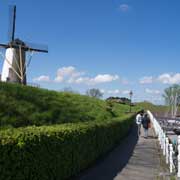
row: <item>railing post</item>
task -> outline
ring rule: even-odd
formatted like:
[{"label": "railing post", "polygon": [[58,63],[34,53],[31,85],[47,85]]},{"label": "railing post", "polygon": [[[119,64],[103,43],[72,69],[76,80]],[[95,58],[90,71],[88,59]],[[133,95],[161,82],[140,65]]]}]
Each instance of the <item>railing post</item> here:
[{"label": "railing post", "polygon": [[167,134],[163,133],[163,154],[165,157],[166,153],[166,135]]},{"label": "railing post", "polygon": [[160,131],[160,144],[162,150],[162,133],[161,129],[159,129]]},{"label": "railing post", "polygon": [[160,133],[161,131],[160,135],[161,134],[160,136],[161,146],[162,151],[163,149],[163,130],[161,129]]},{"label": "railing post", "polygon": [[180,136],[178,136],[178,158],[177,156],[178,162],[178,168],[177,177],[180,177]]},{"label": "railing post", "polygon": [[169,140],[166,136],[166,164],[170,163],[169,162]]},{"label": "railing post", "polygon": [[156,119],[154,117],[152,117],[153,121],[153,126],[155,131],[156,137],[158,134],[157,126]]},{"label": "railing post", "polygon": [[161,130],[158,126],[158,132],[159,136],[158,134],[158,139],[161,146]]},{"label": "railing post", "polygon": [[170,163],[170,167],[169,165],[170,171],[171,174],[173,171],[173,148],[172,144],[169,144],[170,153],[169,154],[170,158],[169,156]]}]

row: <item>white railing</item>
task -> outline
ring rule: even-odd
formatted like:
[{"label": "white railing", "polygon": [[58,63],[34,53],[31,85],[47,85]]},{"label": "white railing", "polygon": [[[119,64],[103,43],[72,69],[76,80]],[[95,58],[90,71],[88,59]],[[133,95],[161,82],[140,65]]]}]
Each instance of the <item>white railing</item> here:
[{"label": "white railing", "polygon": [[[165,156],[166,162],[169,166],[170,173],[177,173],[177,177],[180,177],[180,136],[178,136],[177,146],[178,151],[177,162],[176,164],[174,163],[175,151],[173,148],[173,145],[170,141],[168,137],[164,131],[163,130],[159,123],[150,111],[148,111],[149,117],[150,115],[151,122],[153,126],[161,148],[164,156]],[[177,167],[177,171],[176,169]]]}]

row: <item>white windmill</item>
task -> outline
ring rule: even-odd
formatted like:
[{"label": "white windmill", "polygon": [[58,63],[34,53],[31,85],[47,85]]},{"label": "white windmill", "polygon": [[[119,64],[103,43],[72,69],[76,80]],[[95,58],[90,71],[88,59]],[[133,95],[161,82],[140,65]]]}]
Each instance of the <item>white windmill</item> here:
[{"label": "white windmill", "polygon": [[[15,34],[16,14],[16,6],[12,6],[11,8],[10,6],[10,20],[9,25],[10,23],[9,30],[9,43],[7,44],[0,44],[0,47],[2,47],[6,49],[5,57],[1,52],[1,56],[3,56],[4,60],[3,69],[2,67],[1,81],[9,82],[13,82],[22,84],[26,84],[26,70],[30,63],[32,55],[35,52],[42,52],[46,53],[48,52],[47,47],[44,46],[42,49],[42,45],[40,49],[37,45],[33,45],[29,43],[26,43],[21,40],[17,38],[15,40]],[[26,62],[26,52],[30,52],[32,54]]]}]

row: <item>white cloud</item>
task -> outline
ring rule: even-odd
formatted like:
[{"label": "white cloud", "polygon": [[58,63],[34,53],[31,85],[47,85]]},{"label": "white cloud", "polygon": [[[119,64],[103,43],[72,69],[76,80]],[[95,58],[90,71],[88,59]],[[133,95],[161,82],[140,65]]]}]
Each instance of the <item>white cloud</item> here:
[{"label": "white cloud", "polygon": [[55,82],[61,82],[68,78],[68,82],[71,82],[69,83],[73,82],[73,79],[78,77],[84,74],[84,72],[78,72],[75,67],[71,66],[67,66],[69,67],[63,67],[58,69],[57,71],[57,75],[55,79]]},{"label": "white cloud", "polygon": [[54,81],[59,83],[64,81],[64,77],[62,76],[57,76]]},{"label": "white cloud", "polygon": [[93,78],[88,77],[84,76],[78,77],[73,77],[73,78],[71,77],[68,81],[68,83],[82,84],[93,85],[104,83],[106,83],[114,81],[119,79],[119,76],[117,75],[104,74],[100,74],[98,75]]},{"label": "white cloud", "polygon": [[119,95],[117,94],[122,95],[129,95],[130,91],[131,90],[126,90],[122,91],[118,89],[110,90],[101,89],[100,91],[105,94],[115,95]]},{"label": "white cloud", "polygon": [[157,83],[168,84],[179,84],[180,82],[180,73],[173,74],[165,73],[163,74],[162,74],[156,77],[148,76],[141,78],[139,81],[140,84],[151,84],[155,82]]},{"label": "white cloud", "polygon": [[[73,84],[80,84],[93,85],[105,83],[108,83],[119,79],[119,77],[118,75],[104,74],[99,74],[94,77],[91,77],[87,76],[85,72],[79,71],[74,67],[73,66],[69,66],[67,67],[63,67],[58,69],[57,72],[55,79],[54,77],[54,82],[61,83],[61,82]],[[46,81],[46,82],[50,80],[49,76],[44,76],[44,75],[34,79],[37,81]]]},{"label": "white cloud", "polygon": [[139,80],[140,85],[141,84],[149,84],[153,83],[153,77],[151,76],[146,76],[142,78]]},{"label": "white cloud", "polygon": [[122,91],[118,89],[112,90],[106,90],[102,89],[101,92],[109,94],[119,94],[128,95],[130,92],[130,90],[126,90]]},{"label": "white cloud", "polygon": [[100,88],[100,92],[104,94],[106,91],[107,90],[101,89]]},{"label": "white cloud", "polygon": [[109,94],[120,94],[121,93],[120,90],[116,89],[114,90],[110,90],[106,92]]},{"label": "white cloud", "polygon": [[180,83],[180,73],[173,74],[173,75],[166,73],[165,73],[161,75],[157,78],[157,82],[158,81],[164,84],[176,84]]},{"label": "white cloud", "polygon": [[145,91],[146,93],[151,94],[155,94],[159,95],[161,92],[158,90],[157,90],[146,88]]},{"label": "white cloud", "polygon": [[58,69],[57,74],[57,75],[62,76],[72,75],[76,70],[75,71],[75,67],[71,66],[67,67],[63,67]]},{"label": "white cloud", "polygon": [[90,80],[90,78],[86,77],[80,77],[76,79],[73,78],[68,80],[69,83],[82,84],[88,84]]},{"label": "white cloud", "polygon": [[33,79],[34,82],[50,82],[50,77],[45,75],[42,75]]},{"label": "white cloud", "polygon": [[129,11],[130,8],[128,4],[121,4],[119,8],[120,8],[121,12],[125,12]]},{"label": "white cloud", "polygon": [[119,76],[117,75],[104,74],[100,74],[95,77],[90,79],[89,83],[91,84],[95,84],[104,83],[111,82],[119,79]]},{"label": "white cloud", "polygon": [[122,94],[126,95],[130,93],[130,90],[125,90],[121,92],[123,93]]},{"label": "white cloud", "polygon": [[94,77],[94,78],[87,77],[83,76],[86,74],[84,72],[78,71],[75,67],[71,66],[67,67],[63,67],[58,69],[56,78],[55,79],[56,82],[61,82],[65,80],[65,81],[69,83],[82,84],[94,85],[97,84],[110,82],[118,79],[119,77],[117,75],[103,74],[102,75],[100,74]]}]

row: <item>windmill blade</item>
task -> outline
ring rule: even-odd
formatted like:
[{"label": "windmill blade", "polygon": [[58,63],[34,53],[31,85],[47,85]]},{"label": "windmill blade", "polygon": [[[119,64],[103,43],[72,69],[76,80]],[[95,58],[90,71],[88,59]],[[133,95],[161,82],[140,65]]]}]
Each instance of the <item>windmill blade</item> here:
[{"label": "windmill blade", "polygon": [[48,46],[47,45],[37,44],[33,43],[25,42],[27,50],[26,48],[27,51],[41,52],[48,53]]},{"label": "windmill blade", "polygon": [[4,49],[11,47],[9,45],[5,44],[0,44],[0,48],[6,48]]},{"label": "windmill blade", "polygon": [[8,36],[9,42],[10,42],[14,41],[15,35],[15,31],[16,17],[16,7],[14,4],[13,6],[9,6],[9,32]]}]

